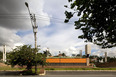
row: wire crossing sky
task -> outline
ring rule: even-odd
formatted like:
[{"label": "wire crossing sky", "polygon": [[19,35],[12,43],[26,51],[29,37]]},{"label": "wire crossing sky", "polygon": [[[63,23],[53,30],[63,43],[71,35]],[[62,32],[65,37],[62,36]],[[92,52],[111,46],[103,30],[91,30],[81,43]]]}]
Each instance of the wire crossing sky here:
[{"label": "wire crossing sky", "polygon": [[[29,5],[30,11],[36,15],[38,29],[37,40],[37,45],[41,45],[41,49],[40,52],[49,48],[50,52],[54,55],[56,55],[60,52],[59,51],[62,53],[66,53],[66,55],[79,54],[80,50],[84,51],[83,52],[84,55],[85,53],[85,45],[88,44],[84,42],[84,39],[78,39],[78,36],[82,34],[81,30],[75,30],[74,22],[72,21],[77,20],[78,20],[78,17],[75,16],[73,19],[71,19],[69,23],[64,23],[65,17],[64,11],[68,9],[63,6],[68,4],[68,1],[66,0],[1,0],[0,5],[0,48],[1,52],[3,49],[2,45],[6,45],[7,52],[11,52],[10,51],[17,46],[25,44],[31,44],[34,48],[34,39],[31,22],[29,16],[27,6],[26,8],[25,3],[26,1]],[[91,43],[92,49],[92,54],[90,55],[98,55],[98,56],[102,55],[103,52],[106,51],[108,52],[108,56],[115,56],[116,54],[116,48],[106,49],[104,49],[104,50],[97,46]]]}]

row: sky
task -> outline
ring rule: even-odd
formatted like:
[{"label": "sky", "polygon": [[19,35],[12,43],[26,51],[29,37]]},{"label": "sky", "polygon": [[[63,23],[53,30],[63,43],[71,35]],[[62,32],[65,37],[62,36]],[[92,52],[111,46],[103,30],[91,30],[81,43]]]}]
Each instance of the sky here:
[{"label": "sky", "polygon": [[106,52],[108,53],[108,56],[116,56],[116,47],[108,49],[102,49],[98,46],[93,44],[94,43],[86,43],[85,44],[84,39],[78,39],[78,36],[82,34],[81,30],[75,30],[74,21],[74,20],[78,20],[78,16],[77,18],[76,16],[71,19],[69,23],[64,23],[65,17],[65,13],[64,15],[65,10],[69,10],[64,7],[64,5],[68,5],[68,0],[1,0],[0,3],[0,51],[3,51],[3,45],[6,45],[6,49],[8,53],[9,52],[14,48],[17,46],[23,45],[26,44],[32,45],[33,48],[34,46],[34,36],[31,23],[29,16],[28,10],[26,6],[25,7],[25,3],[26,1],[29,5],[30,12],[36,15],[36,19],[37,19],[36,23],[38,27],[37,38],[37,45],[40,45],[41,50],[38,52],[41,52],[47,49],[48,48],[52,55],[57,55],[61,50],[61,53],[66,53],[66,55],[70,56],[73,54],[79,54],[80,50],[84,51],[83,52],[84,55],[85,53],[85,45],[87,44],[91,44],[91,55],[94,55],[103,56],[105,51]]}]

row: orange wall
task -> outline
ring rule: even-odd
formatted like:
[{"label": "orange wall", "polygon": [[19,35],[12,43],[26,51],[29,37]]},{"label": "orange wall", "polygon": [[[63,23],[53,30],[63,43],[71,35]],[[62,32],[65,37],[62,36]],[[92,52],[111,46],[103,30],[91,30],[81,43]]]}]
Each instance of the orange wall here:
[{"label": "orange wall", "polygon": [[86,63],[86,58],[50,58],[46,59],[46,62],[51,63]]}]

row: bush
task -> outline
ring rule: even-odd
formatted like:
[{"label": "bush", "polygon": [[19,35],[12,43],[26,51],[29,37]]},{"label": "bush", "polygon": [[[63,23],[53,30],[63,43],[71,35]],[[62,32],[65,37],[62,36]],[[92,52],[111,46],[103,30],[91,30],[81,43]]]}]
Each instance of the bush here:
[{"label": "bush", "polygon": [[98,67],[116,67],[116,62],[109,62],[105,63],[96,63],[95,65]]}]

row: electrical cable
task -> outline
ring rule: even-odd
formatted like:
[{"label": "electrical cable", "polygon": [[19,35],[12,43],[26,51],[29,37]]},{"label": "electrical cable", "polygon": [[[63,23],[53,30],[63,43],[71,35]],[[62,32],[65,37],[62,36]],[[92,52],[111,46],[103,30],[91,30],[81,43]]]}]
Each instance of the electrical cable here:
[{"label": "electrical cable", "polygon": [[[28,14],[0,14],[0,21],[1,19],[30,19],[30,18]],[[56,18],[55,17],[50,17],[50,19],[48,18],[49,16],[44,16],[44,15],[36,14],[36,18],[37,20],[43,20],[43,21],[51,21],[51,22],[56,22],[56,23],[65,23],[61,21],[64,21],[64,19]],[[69,23],[66,24],[75,24],[73,22],[71,23],[70,21]],[[50,19],[52,19],[50,20]],[[54,20],[53,19],[54,19]],[[56,20],[56,21],[55,21]]]}]

